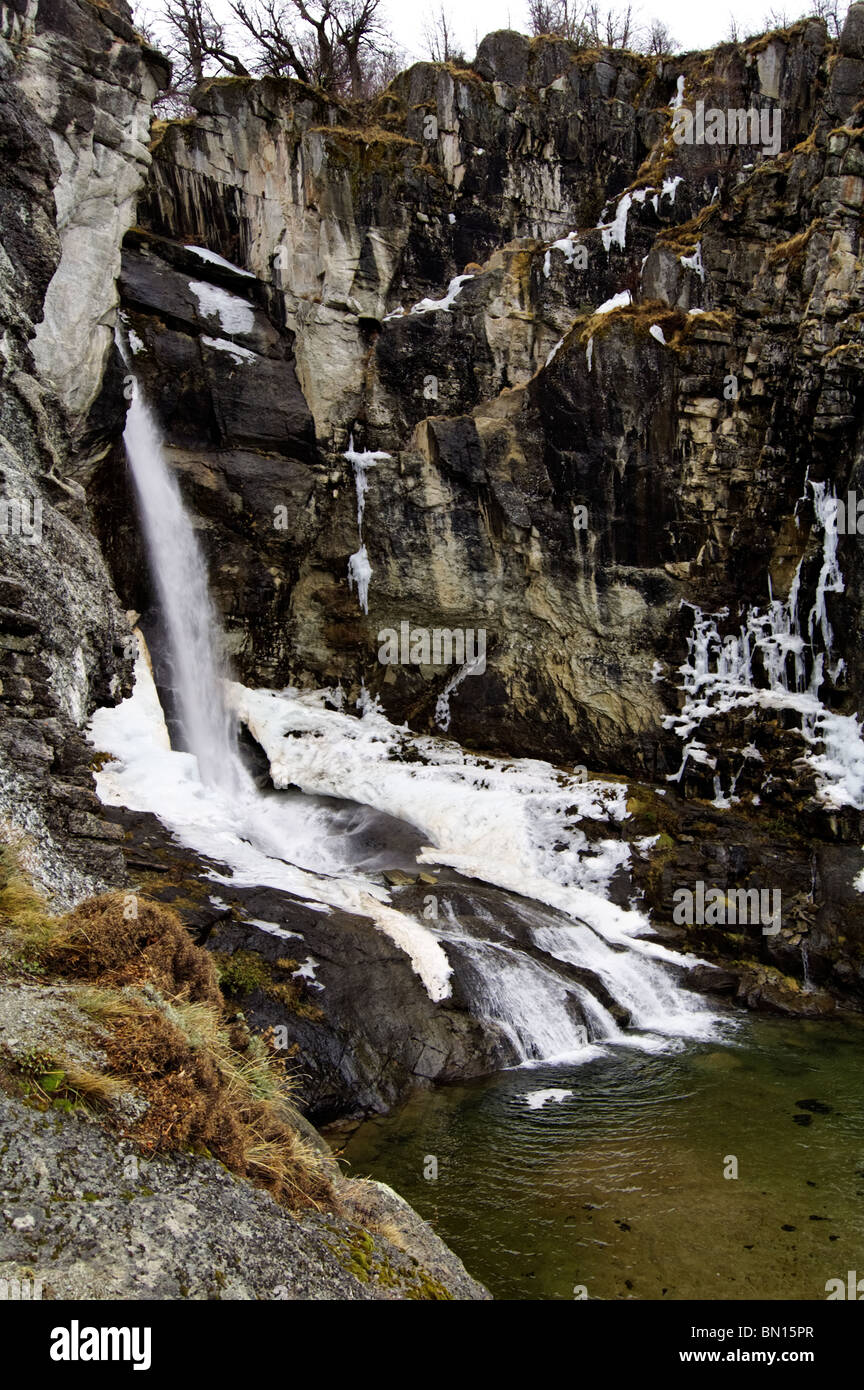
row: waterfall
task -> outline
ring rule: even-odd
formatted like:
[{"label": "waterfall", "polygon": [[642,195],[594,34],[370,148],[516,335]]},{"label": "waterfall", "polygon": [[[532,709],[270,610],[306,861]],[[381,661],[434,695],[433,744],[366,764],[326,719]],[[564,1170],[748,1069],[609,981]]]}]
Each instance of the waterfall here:
[{"label": "waterfall", "polygon": [[[471,1007],[476,1016],[496,1025],[508,1039],[520,1063],[592,1059],[604,1045],[629,1045],[649,1051],[662,1050],[668,1037],[704,1040],[716,1036],[717,1018],[702,999],[683,989],[666,967],[629,950],[614,950],[586,925],[549,925],[550,918],[526,902],[516,905],[516,913],[528,926],[531,939],[550,959],[546,963],[527,955],[512,939],[505,941],[481,934],[486,930],[505,931],[503,924],[475,902],[470,934],[446,898],[442,904],[444,920],[435,926],[435,935],[460,955],[462,983],[470,985]],[[555,960],[580,967],[597,977],[628,1014],[632,1031],[624,1032],[604,1005],[583,985],[566,979],[552,968]]]},{"label": "waterfall", "polygon": [[802,940],[801,947],[801,952],[803,976],[803,985],[805,992],[811,991],[813,987],[813,983],[810,976],[809,965],[809,955],[806,944]]},{"label": "waterfall", "polygon": [[235,726],[222,696],[224,671],[218,620],[210,596],[205,561],[177,484],[165,460],[158,427],[135,378],[124,434],[124,442],[137,496],[150,568],[166,625],[170,662],[176,686],[181,732],[189,751],[196,755],[202,782],[232,791],[240,788],[245,777],[237,752]]},{"label": "waterfall", "polygon": [[477,938],[464,931],[450,903],[445,899],[443,906],[446,925],[438,925],[435,935],[455,949],[462,960],[464,983],[470,986],[471,1007],[476,1016],[496,1026],[508,1040],[519,1062],[535,1062],[572,1057],[589,1046],[589,1030],[580,1021],[582,998],[578,992],[570,989],[560,977],[513,946],[500,941]]},{"label": "waterfall", "polygon": [[[337,796],[388,813],[421,845],[428,835],[418,805],[437,806],[442,820],[436,831],[455,853],[455,863],[490,833],[489,810],[451,792],[441,800],[449,763],[446,757],[438,768],[427,749],[426,771],[444,779],[438,789],[415,781],[415,765],[386,761],[387,774],[408,777],[408,801],[399,800],[376,758],[395,732],[373,704],[343,732],[344,717],[300,701],[303,728],[314,741],[318,788],[296,768],[289,778],[303,793],[261,793],[242,765],[226,700],[220,624],[210,596],[204,557],[163,450],[157,424],[132,373],[133,393],[123,438],[137,495],[149,564],[163,617],[185,754],[141,741],[148,723],[134,697],[93,720],[99,745],[120,760],[100,775],[107,787],[126,777],[125,803],[157,813],[192,849],[221,858],[242,883],[278,886],[327,912],[331,906],[366,915],[405,950],[434,1000],[450,995],[448,977],[456,965],[473,1014],[507,1038],[518,1061],[529,1064],[552,1059],[590,1060],[606,1045],[664,1046],[667,1036],[711,1037],[716,1019],[703,1002],[682,990],[666,964],[645,957],[649,947],[632,940],[602,895],[574,889],[579,903],[601,919],[596,931],[586,926],[554,927],[524,899],[513,899],[509,878],[498,887],[516,907],[545,960],[530,954],[478,904],[470,930],[445,902],[443,922],[422,922],[390,907],[388,894],[360,862],[369,852],[345,833],[345,811],[320,798]],[[495,801],[494,822],[505,832],[500,854],[507,866],[531,856],[532,834],[545,842],[552,830],[535,804],[537,792],[528,769],[514,804]],[[588,988],[556,969],[556,960],[591,972],[627,1011],[635,1032],[623,1030]],[[362,523],[366,471],[381,455],[353,455],[357,478],[358,525]],[[531,886],[571,905],[568,888],[531,871]],[[246,691],[246,699],[263,698],[271,715],[279,718],[291,695]],[[551,770],[538,763],[539,807],[548,807]],[[308,740],[279,738],[283,756],[297,756]],[[487,875],[497,862],[494,835],[488,846]],[[517,837],[529,820],[534,827],[526,847]],[[333,782],[328,782],[328,746],[333,738]],[[342,744],[347,737],[360,741],[350,757]],[[197,761],[197,777],[189,772],[189,753]],[[146,674],[142,669],[136,690],[143,694]],[[266,748],[266,727],[255,731]],[[360,781],[351,782],[355,760]],[[393,855],[393,828],[386,843]]]},{"label": "waterfall", "polygon": [[[671,973],[659,963],[629,951],[615,950],[587,926],[575,924],[562,927],[540,925],[531,932],[535,943],[552,957],[588,970],[599,978],[616,1002],[626,1009],[633,1027],[660,1035],[706,1038],[712,1035],[715,1020],[702,999],[684,990]],[[618,1042],[627,1040],[608,1015],[606,1025],[599,1036]]]}]

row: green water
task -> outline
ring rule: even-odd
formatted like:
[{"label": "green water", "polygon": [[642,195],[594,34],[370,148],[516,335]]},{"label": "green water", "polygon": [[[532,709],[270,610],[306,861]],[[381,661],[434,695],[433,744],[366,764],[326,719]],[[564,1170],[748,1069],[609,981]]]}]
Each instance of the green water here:
[{"label": "green water", "polygon": [[[862,1102],[864,1027],[860,1023],[755,1020],[743,1023],[731,1045],[689,1045],[681,1052],[647,1055],[627,1049],[579,1066],[511,1070],[477,1083],[417,1093],[399,1112],[363,1124],[344,1149],[354,1176],[372,1176],[393,1185],[422,1214],[496,1297],[506,1299],[572,1299],[577,1285],[598,1299],[826,1299],[825,1282],[855,1269],[864,1278],[864,1109]],[[525,1094],[552,1087],[573,1091],[573,1097],[531,1110]],[[437,1160],[437,1181],[426,1178],[430,1157]]]}]

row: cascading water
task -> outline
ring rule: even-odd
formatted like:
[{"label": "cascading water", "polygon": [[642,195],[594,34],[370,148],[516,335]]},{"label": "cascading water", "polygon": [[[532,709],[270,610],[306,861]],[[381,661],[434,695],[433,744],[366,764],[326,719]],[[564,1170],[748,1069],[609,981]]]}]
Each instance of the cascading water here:
[{"label": "cascading water", "polygon": [[138,383],[133,378],[133,393],[124,433],[124,443],[136,491],[151,570],[166,625],[170,660],[176,684],[181,731],[188,748],[197,758],[202,782],[237,792],[246,780],[238,756],[234,725],[222,695],[224,671],[219,648],[219,627],[210,596],[206,566],[194,529],[182,503],[179,488],[165,461],[159,431]]},{"label": "cascading water", "polygon": [[[510,904],[518,919],[527,927],[531,940],[549,959],[545,962],[528,955],[512,940],[491,939],[503,930],[502,923],[476,902],[469,934],[447,898],[442,903],[444,920],[436,925],[435,934],[463,958],[463,978],[470,986],[472,1007],[478,1016],[496,1025],[508,1039],[520,1063],[572,1059],[580,1053],[584,1061],[597,1054],[597,1044],[633,1045],[652,1052],[664,1048],[669,1037],[687,1037],[697,1040],[716,1036],[717,1020],[700,998],[682,989],[664,966],[627,950],[615,950],[585,924],[558,924],[551,915],[524,902]],[[574,965],[601,981],[611,997],[625,1009],[636,1032],[625,1033],[605,1006],[583,986],[557,973],[554,961]]]},{"label": "cascading water", "polygon": [[[697,1038],[711,1034],[716,1019],[703,1002],[681,988],[665,963],[648,958],[662,949],[631,940],[615,923],[606,924],[612,943],[586,925],[553,925],[524,898],[515,912],[546,960],[525,952],[494,917],[478,905],[471,930],[465,930],[445,903],[445,919],[434,926],[426,926],[386,905],[387,895],[362,866],[369,859],[369,838],[362,830],[357,844],[345,833],[346,810],[311,793],[270,795],[260,792],[240,761],[235,730],[225,699],[221,631],[209,591],[205,559],[164,454],[158,426],[130,369],[133,392],[124,438],[140,508],[147,553],[165,622],[170,662],[176,683],[180,728],[190,754],[195,756],[200,784],[189,787],[189,771],[175,763],[182,785],[162,792],[137,808],[151,809],[166,817],[191,848],[222,856],[244,877],[371,917],[407,951],[433,999],[449,994],[448,975],[457,964],[475,1016],[495,1025],[509,1041],[518,1062],[597,1056],[599,1044],[631,1043],[652,1050],[664,1045],[663,1034]],[[585,986],[558,969],[555,960],[582,968],[601,982],[610,995],[626,1009],[634,1028],[651,1030],[654,1036],[624,1031]],[[445,817],[450,837],[460,825],[455,848],[473,839],[454,801]],[[101,746],[111,748],[110,710],[100,725]],[[362,519],[365,467],[358,466],[358,520]],[[364,792],[356,800],[368,800],[371,765],[364,768]],[[410,806],[398,823],[404,831],[415,822]],[[340,758],[340,786],[346,787],[347,769]],[[551,923],[567,923],[567,917],[552,912]],[[327,765],[316,737],[320,769]],[[360,466],[377,460],[377,456],[361,456]],[[528,803],[520,807],[518,820],[528,814]],[[534,827],[542,840],[542,817]],[[173,822],[169,806],[176,791]],[[352,794],[329,788],[328,795]]]},{"label": "cascading water", "polygon": [[[454,949],[454,953],[463,958],[463,974],[477,1016],[497,1026],[509,1041],[518,1060],[525,1062],[571,1057],[586,1047],[587,1031],[574,1005],[579,998],[561,978],[511,945],[498,941],[478,939],[464,931],[450,903],[445,899],[443,906],[446,923],[438,926],[435,934]],[[477,916],[482,922],[482,908]]]}]

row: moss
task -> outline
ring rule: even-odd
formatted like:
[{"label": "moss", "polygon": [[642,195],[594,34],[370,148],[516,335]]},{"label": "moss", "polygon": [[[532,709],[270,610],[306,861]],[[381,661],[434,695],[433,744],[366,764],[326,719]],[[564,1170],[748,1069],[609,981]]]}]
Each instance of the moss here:
[{"label": "moss", "polygon": [[[240,949],[229,955],[215,953],[214,958],[222,990],[228,997],[242,999],[257,990],[284,1005],[291,1013],[313,1020],[320,1020],[323,1016],[321,1010],[307,998],[305,985],[291,978],[292,973],[298,969],[299,961],[285,957],[281,958],[272,966],[255,952]],[[274,970],[284,972],[289,978],[281,980],[274,978]]]},{"label": "moss", "polygon": [[766,49],[777,40],[788,43],[797,37],[801,37],[813,16],[808,16],[784,28],[777,28],[756,37],[744,45],[744,52],[749,55],[755,57]]},{"label": "moss", "polygon": [[160,147],[168,134],[175,129],[181,130],[188,145],[192,129],[196,125],[197,116],[174,117],[169,120],[158,118],[152,120],[150,128],[150,139],[148,148],[152,154]]},{"label": "moss", "polygon": [[663,229],[658,235],[656,243],[672,250],[677,254],[689,255],[694,251],[704,232],[706,224],[714,214],[713,205],[708,205],[688,221]]},{"label": "moss", "polygon": [[650,327],[659,325],[668,341],[671,335],[681,330],[684,320],[682,312],[659,301],[647,301],[629,304],[602,314],[592,313],[580,327],[580,341],[586,348],[590,339],[603,335],[612,324],[617,327],[624,323],[629,324],[636,335],[650,337]]},{"label": "moss", "polygon": [[215,962],[220,984],[224,993],[231,997],[242,997],[250,994],[257,989],[264,989],[272,985],[272,976],[270,968],[266,961],[256,953],[240,949],[229,955],[215,954],[213,958]]},{"label": "moss", "polygon": [[411,148],[416,149],[422,148],[417,142],[395,132],[377,126],[357,128],[333,125],[310,126],[310,133],[318,133],[326,136],[337,146],[347,147],[347,152],[361,148],[365,150],[375,146],[381,146],[401,151]]},{"label": "moss", "polygon": [[828,361],[834,359],[851,359],[850,365],[860,366],[864,359],[864,343],[842,343],[828,351],[823,357],[823,361]]},{"label": "moss", "polygon": [[408,1299],[419,1301],[453,1301],[453,1295],[427,1271],[421,1267],[417,1269],[416,1284],[405,1294]]},{"label": "moss", "polygon": [[361,1283],[368,1283],[374,1272],[375,1247],[373,1237],[366,1231],[356,1227],[356,1234],[350,1237],[340,1234],[339,1243],[335,1246],[329,1246],[345,1270]]},{"label": "moss", "polygon": [[47,1053],[31,1049],[20,1054],[4,1046],[0,1051],[0,1086],[38,1109],[68,1112],[79,1109],[98,1111],[110,1106],[127,1088],[120,1078],[85,1068],[65,1058],[61,1052]]}]

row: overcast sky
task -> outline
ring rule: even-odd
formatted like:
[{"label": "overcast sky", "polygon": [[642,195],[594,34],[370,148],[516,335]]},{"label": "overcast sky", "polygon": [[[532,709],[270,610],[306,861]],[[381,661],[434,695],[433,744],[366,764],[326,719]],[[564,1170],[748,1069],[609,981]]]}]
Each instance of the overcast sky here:
[{"label": "overcast sky", "polygon": [[[714,4],[698,0],[634,0],[633,9],[637,23],[647,27],[654,18],[662,20],[670,29],[679,51],[707,48],[729,37],[730,18],[734,15],[741,36],[760,32],[777,24],[771,20],[771,10],[793,21],[808,10],[810,0],[717,0]],[[527,32],[527,0],[444,0],[444,7],[451,18],[456,36],[468,59],[473,58],[479,39],[493,30],[511,27]],[[423,32],[430,15],[440,7],[439,0],[385,0],[390,26],[397,40],[406,50],[411,61],[428,56],[423,41]],[[160,0],[131,0],[137,13],[152,16],[160,10]],[[232,24],[228,0],[211,0],[212,7],[219,18]],[[627,0],[600,0],[601,10],[623,8]]]},{"label": "overcast sky", "polygon": [[[735,15],[741,33],[755,33],[772,26],[764,22],[771,9],[783,11],[793,20],[809,8],[807,0],[772,0],[717,0],[716,4],[697,0],[640,0],[633,6],[638,19],[646,24],[656,17],[665,22],[682,50],[707,48],[728,37],[730,15]],[[444,6],[454,18],[457,32],[469,57],[473,56],[477,41],[490,31],[502,28],[527,29],[527,6],[524,0],[453,0],[448,4]],[[414,57],[421,57],[423,20],[429,8],[424,2],[389,0],[388,7],[394,30],[401,41]],[[612,4],[611,9],[622,8],[622,4]]]}]

